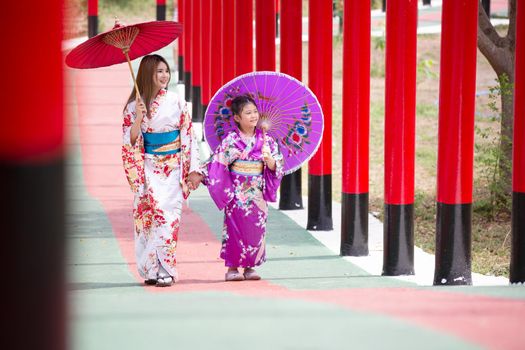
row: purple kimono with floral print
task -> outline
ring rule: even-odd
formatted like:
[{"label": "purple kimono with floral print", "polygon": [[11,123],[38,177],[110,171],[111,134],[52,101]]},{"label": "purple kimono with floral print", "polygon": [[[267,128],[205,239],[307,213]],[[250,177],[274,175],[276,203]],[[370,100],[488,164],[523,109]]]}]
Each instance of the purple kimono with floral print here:
[{"label": "purple kimono with floral print", "polygon": [[[231,132],[224,138],[207,164],[204,173],[208,172],[205,181],[211,196],[219,209],[224,209],[224,220],[222,245],[220,255],[227,267],[255,267],[265,262],[265,238],[268,209],[267,201],[275,202],[277,190],[283,175],[283,158],[276,142],[271,136],[264,134],[257,128],[255,135],[249,139],[243,139],[238,131]],[[261,174],[242,174],[234,171],[234,163],[238,160],[254,164],[262,161],[262,149],[265,142],[276,162],[276,167],[274,171],[264,166]]]}]

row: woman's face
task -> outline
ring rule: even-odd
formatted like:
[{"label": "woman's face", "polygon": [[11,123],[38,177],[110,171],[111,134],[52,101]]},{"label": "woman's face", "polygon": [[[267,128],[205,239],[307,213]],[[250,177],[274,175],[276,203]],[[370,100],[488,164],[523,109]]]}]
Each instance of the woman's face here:
[{"label": "woman's face", "polygon": [[247,103],[242,109],[239,116],[235,114],[234,119],[239,123],[241,131],[248,131],[253,130],[256,126],[259,120],[259,113],[256,106],[252,103]]},{"label": "woman's face", "polygon": [[157,66],[155,73],[153,78],[155,86],[158,90],[165,88],[166,89],[170,79],[170,73],[167,66],[164,62],[160,62]]}]

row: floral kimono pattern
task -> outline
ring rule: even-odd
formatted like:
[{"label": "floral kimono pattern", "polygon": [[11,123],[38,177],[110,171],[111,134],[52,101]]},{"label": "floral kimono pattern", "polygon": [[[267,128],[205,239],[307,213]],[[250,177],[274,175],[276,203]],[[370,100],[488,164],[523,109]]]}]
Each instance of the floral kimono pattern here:
[{"label": "floral kimono pattern", "polygon": [[[225,260],[225,265],[229,267],[257,267],[265,261],[265,238],[268,209],[267,201],[275,202],[277,190],[283,175],[283,158],[274,139],[268,135],[263,136],[262,132],[257,129],[255,135],[249,140],[243,140],[238,132],[230,132],[223,140],[204,169],[205,176],[205,183],[217,207],[225,212],[220,257]],[[265,142],[276,162],[276,169],[273,171],[262,165],[262,149]],[[260,174],[235,172],[238,161],[256,165],[260,164],[261,170]]]},{"label": "floral kimono pattern", "polygon": [[139,274],[145,279],[156,279],[160,263],[167,272],[176,279],[176,249],[181,220],[182,203],[189,193],[186,183],[187,175],[193,171],[199,171],[199,159],[198,144],[193,132],[191,120],[185,102],[172,92],[162,89],[151,103],[151,118],[144,117],[141,126],[142,132],[159,133],[180,130],[180,153],[162,155],[145,153],[143,137],[141,133],[133,146],[130,141],[131,127],[136,117],[134,101],[128,104],[124,111],[122,156],[125,173],[134,196],[133,211],[136,261]]}]

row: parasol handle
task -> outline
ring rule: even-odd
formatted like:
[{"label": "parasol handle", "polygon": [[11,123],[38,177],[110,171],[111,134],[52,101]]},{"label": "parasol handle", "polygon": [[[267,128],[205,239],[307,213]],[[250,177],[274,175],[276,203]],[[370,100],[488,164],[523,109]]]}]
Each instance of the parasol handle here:
[{"label": "parasol handle", "polygon": [[263,121],[261,124],[261,128],[263,135],[263,153],[268,152],[269,154],[269,147],[266,141],[266,132],[269,127],[268,123],[267,121]]},{"label": "parasol handle", "polygon": [[136,92],[136,97],[137,95],[140,99],[141,97],[136,80],[134,73],[129,56],[127,50],[123,49],[123,53],[125,56],[128,63],[129,68],[133,79],[134,85]]}]

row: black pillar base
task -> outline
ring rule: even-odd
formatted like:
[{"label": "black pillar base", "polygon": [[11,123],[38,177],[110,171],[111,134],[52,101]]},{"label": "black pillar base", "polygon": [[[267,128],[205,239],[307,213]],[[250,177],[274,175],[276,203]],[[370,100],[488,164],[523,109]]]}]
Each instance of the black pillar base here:
[{"label": "black pillar base", "polygon": [[301,194],[302,190],[301,170],[300,168],[292,173],[284,176],[281,182],[280,191],[279,210],[292,210],[303,209],[303,203]]},{"label": "black pillar base", "polygon": [[185,100],[188,101],[193,101],[192,91],[191,84],[191,72],[184,72],[184,76],[185,94]]},{"label": "black pillar base", "polygon": [[410,275],[414,275],[414,204],[409,204],[399,205],[385,204],[384,209],[384,241],[383,243],[384,247],[383,268],[382,275],[389,276]]},{"label": "black pillar base", "polygon": [[333,177],[330,175],[309,175],[308,213],[307,230],[324,231],[333,230],[332,211],[331,181]]},{"label": "black pillar base", "polygon": [[342,193],[342,210],[341,241],[340,254],[343,256],[366,256],[369,254],[368,243],[368,206],[369,200],[368,193],[354,194]]},{"label": "black pillar base", "polygon": [[203,120],[203,107],[201,101],[201,87],[199,86],[192,86],[192,122],[202,122]]},{"label": "black pillar base", "polygon": [[491,14],[491,9],[490,0],[481,0],[481,5],[483,8],[488,17],[490,18]]},{"label": "black pillar base", "polygon": [[157,5],[156,10],[156,17],[158,21],[165,21],[166,19],[166,5]]},{"label": "black pillar base", "polygon": [[471,220],[472,204],[446,204],[437,202],[436,239],[436,243],[434,285],[472,285],[471,268]]},{"label": "black pillar base", "polygon": [[0,214],[4,241],[1,255],[2,265],[9,268],[9,273],[4,282],[7,302],[3,310],[4,314],[9,317],[8,331],[3,338],[3,344],[12,343],[16,349],[54,349],[61,350],[66,348],[66,304],[65,269],[65,222],[64,165],[61,159],[32,164],[18,164],[0,163],[0,181],[5,185],[0,188],[0,195],[5,204]]},{"label": "black pillar base", "polygon": [[97,35],[98,33],[98,16],[88,16],[88,37],[90,38]]},{"label": "black pillar base", "polygon": [[525,193],[513,192],[512,197],[512,240],[511,253],[510,272],[509,281],[512,283],[525,283],[525,205]]},{"label": "black pillar base", "polygon": [[184,82],[183,58],[184,57],[179,55],[178,58],[178,83],[180,84]]}]

